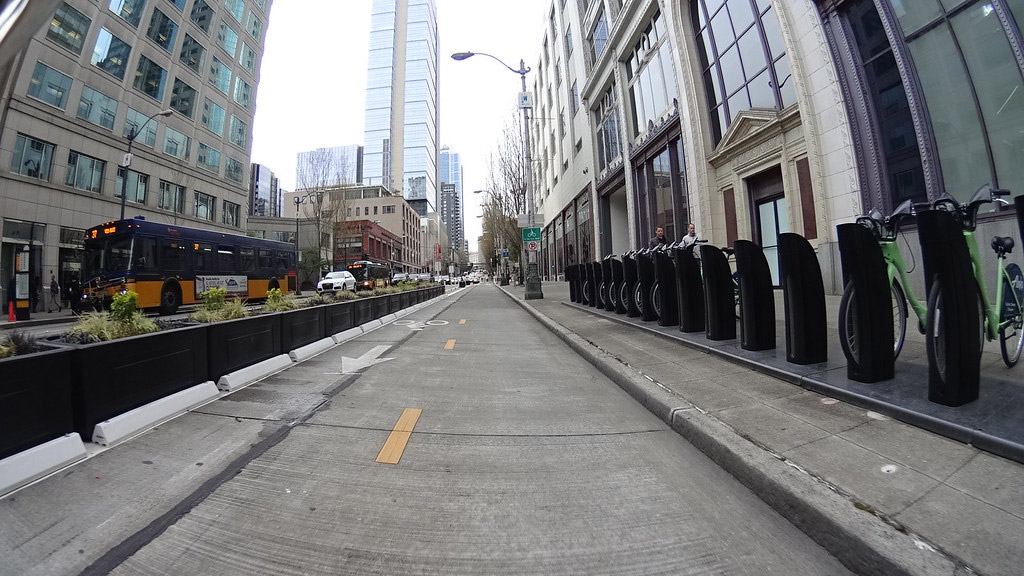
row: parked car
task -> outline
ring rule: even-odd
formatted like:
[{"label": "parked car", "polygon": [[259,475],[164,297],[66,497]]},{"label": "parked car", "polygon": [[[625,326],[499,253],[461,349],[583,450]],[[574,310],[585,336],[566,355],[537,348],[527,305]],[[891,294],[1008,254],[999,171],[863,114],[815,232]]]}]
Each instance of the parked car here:
[{"label": "parked car", "polygon": [[402,272],[394,274],[392,278],[392,283],[402,282],[411,280],[410,274]]},{"label": "parked car", "polygon": [[356,281],[352,273],[345,271],[335,271],[329,273],[322,279],[318,283],[316,289],[318,293],[331,292],[336,292],[346,290],[355,290]]}]

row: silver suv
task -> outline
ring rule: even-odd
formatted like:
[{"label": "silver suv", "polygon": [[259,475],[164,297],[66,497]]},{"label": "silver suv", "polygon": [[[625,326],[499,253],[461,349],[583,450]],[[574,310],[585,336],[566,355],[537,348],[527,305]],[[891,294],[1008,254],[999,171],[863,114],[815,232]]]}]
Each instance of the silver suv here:
[{"label": "silver suv", "polygon": [[317,293],[332,292],[336,292],[346,290],[355,290],[356,281],[353,275],[347,271],[335,271],[329,273],[317,283]]}]

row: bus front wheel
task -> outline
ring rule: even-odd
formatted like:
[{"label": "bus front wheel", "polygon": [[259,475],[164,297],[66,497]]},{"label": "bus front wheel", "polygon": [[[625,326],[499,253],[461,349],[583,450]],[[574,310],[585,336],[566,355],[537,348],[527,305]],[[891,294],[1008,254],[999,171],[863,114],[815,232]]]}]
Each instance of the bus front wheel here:
[{"label": "bus front wheel", "polygon": [[161,302],[159,311],[161,315],[172,315],[176,313],[181,303],[181,295],[180,286],[176,283],[168,282],[163,285],[161,292]]}]

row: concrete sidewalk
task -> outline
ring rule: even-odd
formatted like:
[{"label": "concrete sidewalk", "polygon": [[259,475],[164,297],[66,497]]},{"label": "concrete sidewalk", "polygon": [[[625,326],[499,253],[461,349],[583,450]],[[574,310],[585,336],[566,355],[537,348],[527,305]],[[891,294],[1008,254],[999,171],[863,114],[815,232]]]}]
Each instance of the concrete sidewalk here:
[{"label": "concrete sidewalk", "polygon": [[[542,300],[524,301],[522,286],[501,287],[591,362],[769,504],[835,554],[868,556],[863,563],[883,573],[1015,575],[1024,563],[1024,466],[838,399],[831,398],[692,347],[678,332],[650,330],[637,320],[570,304],[567,283],[544,283]],[[912,357],[924,350],[913,334],[904,353]],[[671,407],[682,402],[692,403],[698,410],[685,412]],[[922,556],[902,553],[909,545],[931,553]]]}]

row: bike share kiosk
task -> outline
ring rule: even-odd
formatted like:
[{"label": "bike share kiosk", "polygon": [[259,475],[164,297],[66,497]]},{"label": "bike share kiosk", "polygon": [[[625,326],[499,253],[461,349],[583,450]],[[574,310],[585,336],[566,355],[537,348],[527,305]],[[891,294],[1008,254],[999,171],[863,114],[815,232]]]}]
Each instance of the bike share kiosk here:
[{"label": "bike share kiosk", "polygon": [[736,339],[735,299],[731,272],[726,255],[717,247],[705,244],[700,247],[701,265],[703,272],[705,304],[706,312],[706,335],[709,340],[727,340]]},{"label": "bike share kiosk", "polygon": [[656,281],[653,254],[653,250],[645,250],[637,254],[637,261],[639,281],[638,284],[640,290],[634,291],[634,297],[641,314],[640,317],[642,321],[654,321],[658,319],[652,300],[653,289]]},{"label": "bike share kiosk", "polygon": [[978,398],[980,378],[980,353],[982,326],[980,322],[978,289],[974,278],[972,262],[962,228],[950,212],[939,209],[918,212],[917,220],[928,295],[928,315],[927,328],[936,345],[944,348],[938,356],[932,346],[928,346],[929,382],[929,401],[948,406],[960,406]]},{"label": "bike share kiosk", "polygon": [[612,285],[611,289],[613,297],[615,314],[625,314],[627,311],[624,292],[624,267],[621,259],[613,255],[611,259]]},{"label": "bike share kiosk", "polygon": [[[859,224],[850,223],[836,226],[842,266],[844,286],[849,287],[851,283],[854,291],[850,301],[854,309],[849,320],[857,325],[850,333],[859,335],[856,340],[843,347],[847,357],[847,377],[852,380],[869,383],[890,379],[894,377],[894,331],[890,287],[884,259],[877,241],[871,230]],[[842,310],[839,317],[845,317]]]},{"label": "bike share kiosk", "polygon": [[639,285],[639,277],[637,260],[638,256],[636,252],[630,252],[622,256],[624,282],[623,289],[620,293],[623,297],[623,303],[626,308],[626,313],[628,317],[640,317],[640,311],[635,300],[635,294]]},{"label": "bike share kiosk", "polygon": [[602,277],[601,290],[602,295],[601,297],[606,311],[615,311],[615,300],[616,294],[613,289],[612,270],[611,264],[613,255],[609,255],[601,260]]},{"label": "bike share kiosk", "polygon": [[655,250],[654,255],[654,260],[656,287],[652,296],[652,305],[656,308],[658,316],[658,325],[663,326],[675,326],[679,324],[676,278],[675,268],[672,255],[676,249],[667,249],[665,250]]},{"label": "bike share kiosk", "polygon": [[705,330],[705,303],[704,288],[699,261],[695,258],[694,251],[697,245],[692,244],[686,247],[674,251],[677,295],[677,308],[681,332],[700,332]]},{"label": "bike share kiosk", "polygon": [[824,287],[819,263],[812,247],[802,235],[791,233],[781,233],[779,237],[780,279],[783,287],[787,362],[803,365],[826,362],[828,341]]},{"label": "bike share kiosk", "polygon": [[761,247],[748,240],[736,240],[734,247],[739,280],[740,332],[741,349],[752,351],[769,350],[776,348],[775,307],[771,274],[766,258]]}]

